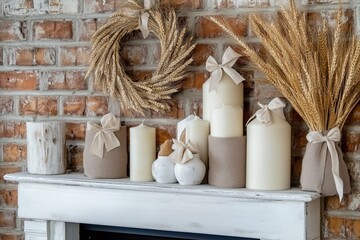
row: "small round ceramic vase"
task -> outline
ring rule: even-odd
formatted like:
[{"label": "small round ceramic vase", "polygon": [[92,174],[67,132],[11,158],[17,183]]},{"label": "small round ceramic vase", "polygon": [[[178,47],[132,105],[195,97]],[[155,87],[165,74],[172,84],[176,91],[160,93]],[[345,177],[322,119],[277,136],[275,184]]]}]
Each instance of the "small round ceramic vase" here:
[{"label": "small round ceramic vase", "polygon": [[178,164],[178,162],[175,166],[175,175],[178,182],[182,185],[197,185],[201,183],[205,175],[206,171],[205,165],[200,159],[199,154],[195,154],[192,156],[195,156],[191,160],[183,164]]},{"label": "small round ceramic vase", "polygon": [[161,183],[176,183],[177,181],[174,172],[175,163],[167,156],[158,156],[158,160],[157,158],[152,165],[152,175],[156,182]]}]

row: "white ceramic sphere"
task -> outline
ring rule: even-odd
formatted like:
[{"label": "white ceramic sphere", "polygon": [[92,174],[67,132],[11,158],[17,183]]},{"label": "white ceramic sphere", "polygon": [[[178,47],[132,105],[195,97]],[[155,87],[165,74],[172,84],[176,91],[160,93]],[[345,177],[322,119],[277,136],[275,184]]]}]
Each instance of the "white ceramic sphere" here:
[{"label": "white ceramic sphere", "polygon": [[152,175],[156,182],[161,183],[175,183],[177,182],[174,171],[175,165],[175,163],[167,156],[159,156],[158,159],[153,162],[152,167]]},{"label": "white ceramic sphere", "polygon": [[206,171],[205,164],[200,160],[199,155],[200,154],[194,154],[194,158],[184,164],[176,164],[175,167],[175,175],[178,182],[182,185],[196,185],[201,184],[202,181],[205,176]]}]

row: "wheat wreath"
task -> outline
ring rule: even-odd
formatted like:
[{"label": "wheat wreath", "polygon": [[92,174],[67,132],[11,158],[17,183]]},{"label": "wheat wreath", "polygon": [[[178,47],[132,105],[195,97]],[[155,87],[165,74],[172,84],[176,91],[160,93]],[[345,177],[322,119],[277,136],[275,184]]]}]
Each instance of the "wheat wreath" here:
[{"label": "wheat wreath", "polygon": [[[131,114],[136,113],[141,115],[145,115],[145,110],[149,109],[158,112],[164,112],[170,109],[170,105],[169,101],[172,94],[178,92],[182,86],[182,81],[186,75],[186,68],[191,64],[193,60],[190,56],[195,46],[192,42],[192,37],[187,36],[185,26],[179,28],[177,16],[174,9],[167,9],[156,6],[146,10],[143,5],[134,1],[130,1],[123,4],[120,11],[114,14],[108,19],[107,23],[98,30],[92,37],[92,53],[90,59],[89,68],[86,77],[89,77],[93,72],[95,84],[99,84],[105,92],[118,99],[122,109],[127,114]],[[135,31],[140,29],[139,18],[144,13],[148,13],[148,30],[152,33],[160,40],[161,50],[161,56],[156,69],[149,78],[142,81],[137,81],[130,78],[125,71],[121,56],[120,50],[126,38]]]}]

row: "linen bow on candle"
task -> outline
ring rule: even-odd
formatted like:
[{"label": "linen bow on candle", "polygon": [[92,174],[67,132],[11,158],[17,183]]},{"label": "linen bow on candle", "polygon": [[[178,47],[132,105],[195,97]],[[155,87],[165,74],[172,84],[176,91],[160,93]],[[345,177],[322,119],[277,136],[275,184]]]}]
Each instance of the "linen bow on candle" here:
[{"label": "linen bow on candle", "polygon": [[261,107],[247,122],[246,125],[253,119],[256,117],[257,120],[261,123],[268,125],[272,124],[271,111],[276,111],[277,114],[283,119],[285,119],[285,117],[282,110],[285,106],[285,104],[279,99],[281,98],[273,98],[268,105],[264,105],[260,103],[257,104]]},{"label": "linen bow on candle", "polygon": [[192,159],[193,159],[193,153],[198,153],[198,149],[189,141],[188,140],[185,144],[181,141],[174,139],[173,138],[173,143],[172,148],[174,151],[168,156],[176,163],[183,164],[187,162]]},{"label": "linen bow on candle", "polygon": [[105,145],[105,147],[107,152],[108,152],[117,147],[121,145],[119,141],[115,135],[114,132],[119,130],[120,128],[120,119],[115,118],[115,116],[111,113],[108,114],[104,115],[102,119],[101,120],[101,126],[97,124],[92,123],[88,123],[87,126],[87,130],[97,131],[94,137],[90,150],[91,153],[101,158],[103,157],[103,149]]},{"label": "linen bow on candle", "polygon": [[[340,176],[339,171],[339,157],[335,146],[335,142],[339,142],[341,140],[341,136],[340,129],[336,127],[332,129],[324,136],[321,132],[316,131],[312,131],[307,134],[306,139],[310,142],[315,143],[319,143],[326,142],[328,148],[330,153],[332,166],[332,172],[334,179],[337,192],[339,195],[340,202],[342,200],[343,194],[343,182]],[[322,162],[322,166],[325,166],[326,157],[325,153],[320,161]]]},{"label": "linen bow on candle", "polygon": [[232,68],[232,67],[241,55],[236,52],[230,47],[228,47],[224,53],[223,57],[222,58],[222,64],[218,64],[215,59],[211,56],[209,56],[206,62],[206,70],[212,73],[209,79],[210,83],[209,87],[209,91],[216,90],[216,89],[220,82],[223,74],[223,71],[228,74],[231,79],[237,84],[245,80],[238,72],[233,69]]}]

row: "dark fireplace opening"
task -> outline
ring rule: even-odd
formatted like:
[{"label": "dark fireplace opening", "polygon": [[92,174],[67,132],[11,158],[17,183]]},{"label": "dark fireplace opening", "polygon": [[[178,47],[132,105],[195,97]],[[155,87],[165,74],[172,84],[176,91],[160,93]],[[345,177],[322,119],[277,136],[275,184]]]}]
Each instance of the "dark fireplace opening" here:
[{"label": "dark fireplace opening", "polygon": [[80,224],[80,240],[185,240],[183,239],[192,240],[251,240],[248,238],[233,237],[214,235],[179,232],[167,231],[153,230],[133,228],[104,226],[98,225]]}]

